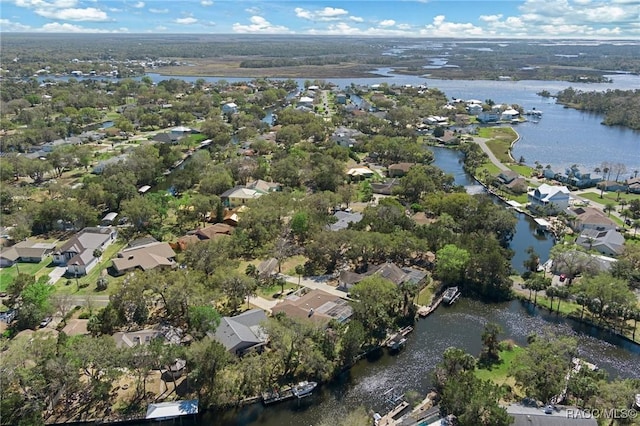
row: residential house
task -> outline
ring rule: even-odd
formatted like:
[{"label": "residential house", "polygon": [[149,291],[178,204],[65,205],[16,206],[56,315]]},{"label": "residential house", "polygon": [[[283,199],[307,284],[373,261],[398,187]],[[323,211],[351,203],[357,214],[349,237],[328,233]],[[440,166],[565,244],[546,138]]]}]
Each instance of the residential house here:
[{"label": "residential house", "polygon": [[498,175],[496,179],[499,184],[503,186],[512,191],[522,193],[526,192],[527,185],[526,180],[522,177],[516,172],[509,170],[503,171]]},{"label": "residential house", "polygon": [[348,170],[346,174],[347,174],[352,181],[357,181],[366,179],[371,178],[377,174],[372,170],[367,167],[355,167],[357,168],[352,168]]},{"label": "residential house", "polygon": [[575,243],[589,250],[595,250],[606,256],[615,256],[620,254],[624,247],[624,236],[615,230],[613,229],[602,231],[594,229],[585,229],[580,233]]},{"label": "residential house", "polygon": [[268,342],[268,336],[262,325],[267,319],[264,311],[260,309],[253,309],[232,317],[223,317],[215,331],[207,333],[208,336],[216,340],[220,343],[231,353],[240,356],[252,349],[260,349]]},{"label": "residential house", "polygon": [[373,194],[388,195],[392,195],[394,188],[399,187],[399,181],[395,177],[391,179],[387,179],[383,182],[376,183],[375,181],[370,183],[372,190]]},{"label": "residential house", "polygon": [[228,190],[221,194],[221,199],[223,203],[226,207],[232,208],[240,206],[245,205],[248,201],[256,199],[265,194],[265,192],[255,189],[248,188],[244,186],[237,186],[233,188]]},{"label": "residential house", "polygon": [[433,116],[429,116],[423,120],[424,123],[429,125],[436,126],[447,126],[448,124],[448,117],[444,116],[439,116],[431,115]]},{"label": "residential house", "polygon": [[567,209],[569,204],[570,192],[566,186],[554,186],[546,184],[543,184],[528,193],[528,202],[529,200],[531,210],[537,210],[541,209],[548,214],[553,214]]},{"label": "residential house", "polygon": [[39,242],[35,240],[27,240],[19,242],[12,246],[4,249],[0,253],[0,267],[8,267],[18,262],[33,263],[38,263],[54,251],[55,247],[55,243],[51,243]]},{"label": "residential house", "polygon": [[225,103],[222,107],[222,113],[225,114],[234,114],[238,112],[238,105],[232,102],[228,102],[230,103]]},{"label": "residential house", "polygon": [[304,107],[312,109],[313,107],[314,99],[311,97],[306,96],[302,96],[297,102],[297,107]]},{"label": "residential house", "polygon": [[345,105],[347,102],[347,98],[346,94],[342,93],[338,93],[335,97],[337,105],[338,104],[340,104]]},{"label": "residential house", "polygon": [[520,112],[512,108],[511,108],[502,112],[500,118],[501,120],[506,121],[517,120],[520,116]]},{"label": "residential house", "polygon": [[391,178],[400,177],[405,176],[408,172],[410,168],[416,165],[416,163],[403,162],[401,163],[397,163],[389,165],[387,169],[388,176]]},{"label": "residential house", "polygon": [[598,182],[598,189],[608,192],[626,192],[629,187],[625,183],[608,180],[604,181]]},{"label": "residential house", "polygon": [[451,145],[458,144],[459,142],[459,135],[455,132],[451,130],[445,130],[444,135],[441,137],[435,139],[439,142],[439,143],[447,145]]},{"label": "residential house", "polygon": [[253,181],[246,184],[245,187],[251,189],[257,190],[266,193],[273,192],[277,192],[282,190],[282,184],[275,182],[271,182],[265,181],[261,179],[258,179]]},{"label": "residential house", "polygon": [[117,229],[109,227],[89,227],[83,229],[77,233],[64,244],[59,249],[53,253],[53,263],[59,266],[66,266],[66,273],[73,276],[81,276],[86,274],[99,262],[99,257],[96,257],[97,251],[102,252],[117,238]]},{"label": "residential house", "polygon": [[147,244],[139,245],[125,249],[118,253],[116,258],[112,260],[114,275],[122,275],[128,272],[136,270],[146,271],[158,268],[169,269],[176,267],[175,257],[175,253],[169,244],[165,242],[154,241]]},{"label": "residential house", "polygon": [[635,177],[633,178],[627,179],[626,184],[627,182],[627,187],[629,192],[634,193],[640,193],[640,179],[639,177]]},{"label": "residential house", "polygon": [[590,173],[584,172],[576,165],[572,165],[571,167],[566,168],[563,175],[558,178],[561,182],[580,188],[586,188],[595,186],[602,181],[602,177],[592,177]]},{"label": "residential house", "polygon": [[483,110],[483,108],[481,104],[475,103],[469,103],[466,108],[469,114],[472,115],[478,116]]},{"label": "residential house", "polygon": [[180,345],[185,339],[182,329],[166,325],[157,325],[156,327],[135,331],[117,332],[112,335],[118,348],[125,347],[129,347],[129,348],[140,345],[149,345],[153,339],[162,339],[165,344]]},{"label": "residential house", "polygon": [[330,138],[334,142],[340,146],[349,148],[355,146],[357,143],[356,137],[362,136],[364,134],[357,130],[344,127],[340,127],[334,131]]},{"label": "residential house", "polygon": [[347,271],[341,271],[339,278],[339,288],[346,291],[359,282],[368,277],[373,275],[377,275],[389,280],[398,286],[407,283],[415,285],[420,283],[426,276],[426,272],[412,268],[402,268],[391,262],[387,262],[380,265],[370,265],[365,273],[358,273]]},{"label": "residential house", "polygon": [[499,120],[501,116],[499,112],[493,111],[482,111],[484,112],[480,112],[477,116],[477,120],[482,123],[486,123],[495,122],[499,121]]},{"label": "residential house", "polygon": [[127,159],[129,154],[123,154],[104,160],[100,161],[93,167],[92,172],[94,174],[102,174],[104,170],[107,166],[117,164],[123,162]]},{"label": "residential house", "polygon": [[506,407],[507,412],[513,420],[512,426],[598,426],[597,418],[592,413],[583,411],[576,407],[559,406],[545,407],[530,406],[521,404],[511,404]]},{"label": "residential house", "polygon": [[281,313],[291,318],[306,319],[316,323],[325,324],[332,320],[337,320],[340,324],[345,322],[353,315],[353,310],[348,301],[337,296],[321,290],[313,289],[301,295],[295,294],[290,295],[283,301],[272,308],[273,315]]},{"label": "residential house", "polygon": [[350,223],[358,223],[363,219],[363,215],[361,213],[344,211],[340,210],[335,212],[333,216],[336,220],[336,222],[325,226],[327,230],[336,231],[348,228]]},{"label": "residential house", "polygon": [[574,218],[572,221],[572,227],[577,233],[587,229],[593,229],[598,231],[615,230],[618,225],[601,211],[591,207],[577,207],[575,208],[569,208],[567,212],[570,218]]},{"label": "residential house", "polygon": [[174,143],[178,141],[184,137],[189,135],[193,131],[189,127],[179,126],[171,129],[169,134],[170,138]]}]

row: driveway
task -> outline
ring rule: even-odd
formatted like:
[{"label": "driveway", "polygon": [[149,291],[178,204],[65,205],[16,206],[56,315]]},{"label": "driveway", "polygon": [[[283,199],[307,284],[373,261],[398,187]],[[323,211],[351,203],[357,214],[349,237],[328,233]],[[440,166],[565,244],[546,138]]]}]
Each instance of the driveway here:
[{"label": "driveway", "polygon": [[475,143],[477,143],[483,151],[489,157],[490,161],[502,171],[506,171],[511,170],[506,166],[500,162],[486,144],[487,138],[474,137],[473,139]]},{"label": "driveway", "polygon": [[54,285],[59,279],[63,277],[66,271],[66,267],[59,267],[61,266],[54,268],[49,274],[49,283],[50,285]]},{"label": "driveway", "polygon": [[[337,296],[343,298],[347,298],[347,293],[343,291],[338,289],[334,286],[327,284],[327,281],[333,277],[329,275],[324,276],[306,277],[302,277],[300,284],[303,286],[313,289],[318,289]],[[281,277],[285,279],[288,282],[298,284],[298,277],[281,274]]]},{"label": "driveway", "polygon": [[258,307],[270,313],[271,313],[271,309],[280,301],[278,300],[269,300],[259,296],[249,297],[248,303]]}]

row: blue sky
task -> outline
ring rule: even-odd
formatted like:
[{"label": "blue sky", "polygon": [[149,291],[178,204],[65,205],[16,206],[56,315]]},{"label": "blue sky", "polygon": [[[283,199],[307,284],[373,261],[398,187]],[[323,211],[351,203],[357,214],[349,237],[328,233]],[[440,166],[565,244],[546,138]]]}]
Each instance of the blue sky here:
[{"label": "blue sky", "polygon": [[494,37],[541,38],[640,39],[640,0],[495,0],[491,1],[433,0],[340,1],[280,0],[247,1],[194,0],[0,0],[0,32],[48,32],[79,33],[84,32],[165,33],[363,35],[380,36],[485,38]]}]

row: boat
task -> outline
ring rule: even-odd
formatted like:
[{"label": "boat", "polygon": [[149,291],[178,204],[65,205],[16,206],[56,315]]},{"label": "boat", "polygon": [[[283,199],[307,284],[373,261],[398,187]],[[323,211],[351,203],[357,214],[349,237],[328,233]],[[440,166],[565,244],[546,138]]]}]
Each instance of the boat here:
[{"label": "boat", "polygon": [[294,395],[299,398],[303,398],[311,395],[313,391],[317,386],[317,382],[301,381],[297,385],[293,386],[291,390]]},{"label": "boat", "polygon": [[444,302],[450,305],[454,303],[460,295],[460,293],[458,287],[448,287],[444,293],[443,298],[443,302]]}]

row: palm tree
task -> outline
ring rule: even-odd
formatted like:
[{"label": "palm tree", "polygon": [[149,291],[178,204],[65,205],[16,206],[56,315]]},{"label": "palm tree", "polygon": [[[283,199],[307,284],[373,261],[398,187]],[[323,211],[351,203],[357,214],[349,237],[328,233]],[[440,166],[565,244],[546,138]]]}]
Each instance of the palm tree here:
[{"label": "palm tree", "polygon": [[615,209],[615,207],[613,203],[606,203],[604,207],[604,211],[608,213],[609,218],[610,217],[611,211]]},{"label": "palm tree", "polygon": [[300,288],[301,284],[301,277],[304,273],[305,272],[304,265],[300,264],[295,266],[295,271],[298,276],[298,288]]},{"label": "palm tree", "polygon": [[555,297],[557,297],[557,293],[558,287],[550,286],[551,287],[547,288],[545,292],[548,298],[549,296],[550,300],[550,311],[553,311],[553,302]]},{"label": "palm tree", "polygon": [[560,304],[561,300],[565,300],[569,298],[570,293],[569,290],[565,287],[557,287],[556,290],[556,295],[558,299],[557,312],[558,314],[560,310]]},{"label": "palm tree", "polygon": [[634,237],[636,236],[637,232],[637,230],[640,226],[640,219],[637,219],[633,221],[632,225],[634,229]]},{"label": "palm tree", "polygon": [[581,312],[580,318],[582,321],[584,314],[585,308],[589,300],[586,295],[587,294],[581,293],[579,293],[576,298],[576,302],[582,307]]}]

